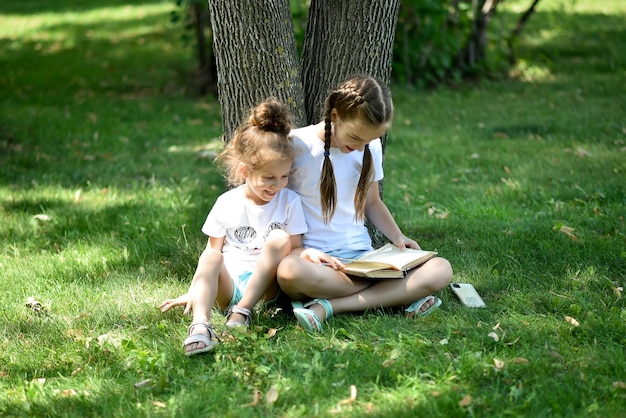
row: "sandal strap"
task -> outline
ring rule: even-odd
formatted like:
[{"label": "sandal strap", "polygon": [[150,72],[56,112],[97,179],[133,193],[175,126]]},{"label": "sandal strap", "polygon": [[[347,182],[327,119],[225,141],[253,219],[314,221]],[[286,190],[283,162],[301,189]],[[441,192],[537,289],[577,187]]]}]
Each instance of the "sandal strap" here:
[{"label": "sandal strap", "polygon": [[187,333],[189,335],[192,329],[197,326],[201,326],[205,328],[207,331],[209,335],[209,339],[214,340],[212,339],[218,340],[218,338],[212,327],[209,323],[203,322],[197,322],[190,325],[189,325]]},{"label": "sandal strap", "polygon": [[310,308],[311,305],[317,304],[321,305],[324,309],[326,314],[326,316],[324,320],[326,321],[332,318],[334,311],[333,313],[333,308],[331,303],[326,299],[321,298],[317,298],[310,301],[305,304],[304,305],[305,308]]},{"label": "sandal strap", "polygon": [[[230,307],[227,313],[227,320],[226,325],[230,327],[244,326],[249,328],[251,319],[252,312],[248,309],[239,307],[235,305]],[[236,313],[244,316],[244,323],[229,320],[229,319],[233,313]]]}]

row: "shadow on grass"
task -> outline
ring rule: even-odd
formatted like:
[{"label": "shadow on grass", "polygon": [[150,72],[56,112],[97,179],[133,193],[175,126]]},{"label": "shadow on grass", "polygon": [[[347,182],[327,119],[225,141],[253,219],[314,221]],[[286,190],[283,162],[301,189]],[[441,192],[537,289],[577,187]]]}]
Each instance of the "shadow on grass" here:
[{"label": "shadow on grass", "polygon": [[[8,1],[0,3],[0,13],[5,14],[17,14],[28,15],[46,13],[82,12],[117,6],[126,6],[130,7],[134,6],[154,4],[163,4],[164,0],[133,0],[131,6],[127,0],[107,0],[96,2],[85,0],[60,0],[52,2],[43,2],[39,0],[22,0],[18,1]],[[174,1],[171,1],[172,6],[174,8]]]}]

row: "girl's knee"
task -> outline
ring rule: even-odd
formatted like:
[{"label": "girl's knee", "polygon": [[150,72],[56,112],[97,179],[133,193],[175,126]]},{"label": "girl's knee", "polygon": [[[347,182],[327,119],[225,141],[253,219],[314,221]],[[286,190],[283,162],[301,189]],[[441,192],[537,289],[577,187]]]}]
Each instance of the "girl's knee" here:
[{"label": "girl's knee", "polygon": [[218,263],[222,263],[224,259],[222,252],[216,249],[210,248],[206,248],[202,253],[200,257],[200,263],[210,263],[214,264]]},{"label": "girl's knee", "polygon": [[301,266],[302,260],[299,256],[295,255],[289,255],[282,260],[279,264],[277,270],[277,277],[279,284],[288,282],[292,281],[298,277]]},{"label": "girl's knee", "polygon": [[265,246],[268,246],[273,249],[280,249],[289,248],[290,244],[290,235],[283,230],[279,229],[273,229],[268,235],[265,242]]}]

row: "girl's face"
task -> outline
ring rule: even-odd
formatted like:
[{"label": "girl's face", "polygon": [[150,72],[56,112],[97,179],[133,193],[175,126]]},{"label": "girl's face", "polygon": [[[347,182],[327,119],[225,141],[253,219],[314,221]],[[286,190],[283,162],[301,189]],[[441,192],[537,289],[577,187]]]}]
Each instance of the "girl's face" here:
[{"label": "girl's face", "polygon": [[331,113],[331,120],[333,123],[331,142],[331,146],[338,148],[342,153],[348,153],[356,150],[363,151],[366,145],[375,139],[383,136],[389,127],[389,124],[373,125],[362,121],[357,118],[349,120],[345,120],[340,118],[334,108]]},{"label": "girl's face", "polygon": [[287,186],[288,176],[292,165],[292,161],[281,159],[274,159],[266,162],[266,164],[257,170],[250,170],[247,166],[242,166],[242,173],[245,179],[245,193],[246,197],[258,205],[263,205],[271,201],[280,190]]}]

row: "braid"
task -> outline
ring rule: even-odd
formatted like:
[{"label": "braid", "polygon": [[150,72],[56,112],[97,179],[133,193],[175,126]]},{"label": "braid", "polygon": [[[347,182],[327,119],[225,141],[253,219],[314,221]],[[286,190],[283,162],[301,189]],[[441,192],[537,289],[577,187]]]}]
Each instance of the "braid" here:
[{"label": "braid", "polygon": [[330,158],[331,136],[331,128],[330,111],[325,118],[324,149],[324,160],[320,180],[320,198],[321,202],[323,219],[325,224],[328,224],[333,216],[336,208],[336,202],[337,198],[336,193],[336,184],[333,167]]},{"label": "braid", "polygon": [[366,145],[364,150],[362,167],[354,198],[355,215],[355,219],[361,220],[365,219],[365,210],[366,200],[370,184],[371,184],[374,172],[373,167],[373,161],[369,145]]}]

